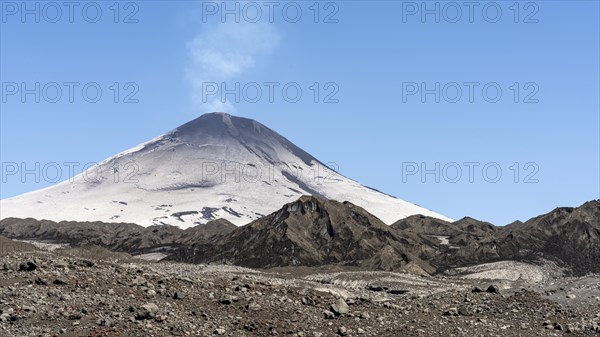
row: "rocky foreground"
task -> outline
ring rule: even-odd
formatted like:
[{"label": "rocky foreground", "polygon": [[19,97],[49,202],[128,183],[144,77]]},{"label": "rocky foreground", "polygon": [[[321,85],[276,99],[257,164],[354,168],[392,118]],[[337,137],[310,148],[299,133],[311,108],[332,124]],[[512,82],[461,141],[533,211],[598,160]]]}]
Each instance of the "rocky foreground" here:
[{"label": "rocky foreground", "polygon": [[600,336],[600,200],[591,201],[577,208],[558,208],[547,214],[503,227],[467,218],[452,223],[421,216],[408,217],[389,226],[365,210],[351,203],[305,196],[271,214],[239,228],[221,219],[184,230],[170,226],[141,227],[134,224],[86,223],[7,218],[0,222],[0,336],[308,336],[312,337],[361,336]]},{"label": "rocky foreground", "polygon": [[[4,238],[2,254],[0,263],[0,336],[7,336],[322,336],[563,336],[600,336],[600,276],[564,278],[546,267],[521,264],[504,266],[506,280],[482,279],[486,272],[485,268],[458,271],[453,275],[431,277],[402,273],[329,270],[303,267],[261,271],[229,266],[144,261],[102,250],[92,251],[83,249],[46,251],[35,250],[30,244],[8,245]],[[509,276],[516,271],[518,276]]]}]

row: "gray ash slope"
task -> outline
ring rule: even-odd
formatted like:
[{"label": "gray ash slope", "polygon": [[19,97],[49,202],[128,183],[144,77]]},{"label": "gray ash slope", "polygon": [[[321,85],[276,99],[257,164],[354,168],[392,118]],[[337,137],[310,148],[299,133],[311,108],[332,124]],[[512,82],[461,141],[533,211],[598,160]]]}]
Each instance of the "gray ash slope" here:
[{"label": "gray ash slope", "polygon": [[215,113],[204,115],[183,125],[168,133],[169,139],[177,139],[179,143],[188,144],[215,144],[233,142],[237,143],[252,153],[259,157],[263,158],[272,164],[276,164],[280,161],[278,150],[282,147],[306,164],[313,162],[320,163],[317,159],[288,140],[273,130],[254,120],[240,117],[236,117],[223,113]]}]

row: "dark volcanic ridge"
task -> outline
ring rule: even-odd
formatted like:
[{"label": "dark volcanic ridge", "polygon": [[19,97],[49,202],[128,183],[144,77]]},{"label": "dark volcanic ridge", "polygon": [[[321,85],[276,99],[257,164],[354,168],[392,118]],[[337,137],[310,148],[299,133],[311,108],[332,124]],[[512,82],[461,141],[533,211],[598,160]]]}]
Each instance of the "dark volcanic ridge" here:
[{"label": "dark volcanic ridge", "polygon": [[350,265],[373,270],[406,270],[434,272],[436,268],[418,257],[422,244],[409,233],[401,233],[388,226],[362,208],[347,202],[343,203],[312,196],[303,196],[297,201],[287,204],[278,211],[228,233],[187,247],[183,247],[170,257],[175,260],[198,263],[218,262],[257,268],[264,268],[284,266],[319,266],[333,264]]},{"label": "dark volcanic ridge", "polygon": [[125,223],[81,222],[67,221],[55,222],[47,220],[8,218],[0,221],[0,235],[8,238],[44,241],[58,243],[67,243],[73,247],[91,245],[103,247],[118,252],[126,252],[130,254],[140,254],[173,249],[180,245],[188,245],[200,241],[208,240],[213,236],[223,235],[237,228],[237,227],[225,219],[219,219],[184,230],[174,226],[157,226],[143,227],[135,224]]},{"label": "dark volcanic ridge", "polygon": [[600,200],[590,201],[577,208],[559,208],[524,222],[517,222],[501,228],[469,217],[453,222],[417,215],[400,220],[389,226],[362,208],[348,202],[340,202],[313,196],[305,196],[283,206],[280,210],[241,227],[237,227],[225,220],[217,220],[185,230],[170,226],[153,226],[145,228],[134,224],[89,223],[10,218],[0,221],[0,235],[10,238],[61,242],[76,246],[95,245],[116,251],[136,254],[164,252],[168,260],[193,263],[207,263],[228,264],[256,268],[296,266],[314,267],[332,265],[370,270],[403,271],[419,274],[432,274],[452,268],[506,260],[529,261],[550,260],[578,275],[600,273]]}]

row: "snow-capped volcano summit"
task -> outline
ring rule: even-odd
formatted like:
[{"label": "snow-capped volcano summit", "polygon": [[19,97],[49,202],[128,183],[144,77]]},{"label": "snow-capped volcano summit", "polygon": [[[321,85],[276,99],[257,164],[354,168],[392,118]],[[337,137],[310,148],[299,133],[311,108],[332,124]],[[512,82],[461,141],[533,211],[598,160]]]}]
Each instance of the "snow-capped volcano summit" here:
[{"label": "snow-capped volcano summit", "polygon": [[47,188],[0,201],[1,217],[30,217],[57,221],[64,220],[117,222],[132,222],[144,226],[166,224],[185,228],[219,218],[227,219],[237,225],[242,225],[272,212],[303,195],[314,195],[340,201],[349,201],[364,208],[388,224],[410,215],[419,214],[435,217],[445,220],[449,219],[426,209],[366,187],[335,172],[279,134],[256,121],[223,113],[211,113],[202,116],[150,141],[109,158],[72,179]]}]

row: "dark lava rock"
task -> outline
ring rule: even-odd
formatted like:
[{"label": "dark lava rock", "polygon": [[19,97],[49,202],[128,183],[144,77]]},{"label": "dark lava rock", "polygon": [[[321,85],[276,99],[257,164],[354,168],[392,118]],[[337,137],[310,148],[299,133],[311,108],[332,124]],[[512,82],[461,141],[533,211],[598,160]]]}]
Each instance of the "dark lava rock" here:
[{"label": "dark lava rock", "polygon": [[66,279],[62,278],[58,278],[53,281],[53,284],[60,285],[66,285],[68,283]]},{"label": "dark lava rock", "polygon": [[371,291],[380,292],[384,291],[388,288],[381,286],[369,285],[367,289]]},{"label": "dark lava rock", "polygon": [[489,293],[499,293],[500,291],[499,287],[495,285],[491,285],[487,288],[486,292]]},{"label": "dark lava rock", "polygon": [[36,284],[38,285],[42,285],[47,286],[48,284],[48,282],[44,279],[40,277],[38,277],[35,281]]},{"label": "dark lava rock", "polygon": [[30,272],[35,270],[39,267],[34,263],[29,261],[29,262],[24,263],[19,265],[19,271],[26,271]]}]

